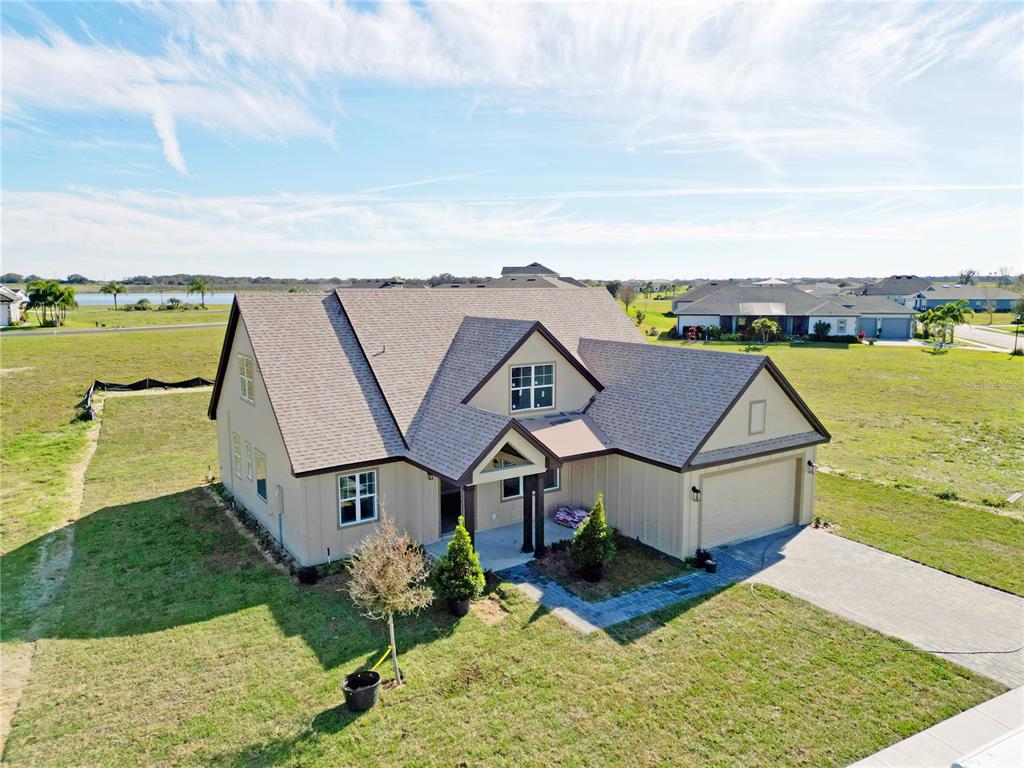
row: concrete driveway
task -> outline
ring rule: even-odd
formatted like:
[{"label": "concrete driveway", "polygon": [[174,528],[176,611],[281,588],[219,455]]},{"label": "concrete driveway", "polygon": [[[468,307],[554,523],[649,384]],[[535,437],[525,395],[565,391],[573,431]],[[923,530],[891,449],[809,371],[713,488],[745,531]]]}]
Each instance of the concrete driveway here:
[{"label": "concrete driveway", "polygon": [[[1014,335],[1002,333],[997,331],[989,330],[982,326],[965,324],[956,326],[955,331],[955,338],[976,342],[1008,352],[1012,351],[1014,342]],[[1019,343],[1024,349],[1024,338]]]},{"label": "concrete driveway", "polygon": [[779,553],[783,558],[751,577],[750,581],[771,585],[849,619],[912,644],[1014,688],[1024,684],[1024,599],[971,582],[823,531],[808,528],[791,538],[781,538],[770,554]]}]

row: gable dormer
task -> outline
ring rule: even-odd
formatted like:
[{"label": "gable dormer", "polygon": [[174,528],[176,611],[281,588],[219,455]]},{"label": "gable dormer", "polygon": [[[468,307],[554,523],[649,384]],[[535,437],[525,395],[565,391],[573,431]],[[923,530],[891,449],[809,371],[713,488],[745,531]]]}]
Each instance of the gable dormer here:
[{"label": "gable dormer", "polygon": [[558,411],[579,411],[602,386],[595,377],[538,322],[521,340],[474,388],[463,402],[484,410],[503,415],[526,418]]}]

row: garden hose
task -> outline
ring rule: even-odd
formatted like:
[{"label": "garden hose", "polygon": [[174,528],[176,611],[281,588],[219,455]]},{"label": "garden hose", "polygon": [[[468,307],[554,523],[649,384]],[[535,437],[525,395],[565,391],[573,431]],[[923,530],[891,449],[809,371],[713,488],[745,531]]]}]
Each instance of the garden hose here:
[{"label": "garden hose", "polygon": [[375,671],[384,661],[388,656],[392,649],[393,648],[389,645],[382,656],[378,660],[370,669],[369,671]]}]

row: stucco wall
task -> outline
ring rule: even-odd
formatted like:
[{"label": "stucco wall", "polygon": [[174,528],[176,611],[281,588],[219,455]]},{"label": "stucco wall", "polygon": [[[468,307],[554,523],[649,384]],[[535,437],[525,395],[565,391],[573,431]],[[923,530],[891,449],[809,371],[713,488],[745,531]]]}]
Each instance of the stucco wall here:
[{"label": "stucco wall", "polygon": [[[779,437],[812,431],[813,428],[766,370],[762,370],[710,437],[702,450],[706,451]],[[749,434],[750,403],[760,400],[765,400],[765,428],[763,433]]]},{"label": "stucco wall", "polygon": [[595,392],[589,382],[539,333],[534,333],[512,356],[504,366],[496,372],[472,398],[470,404],[478,408],[500,414],[526,417],[536,415],[537,410],[511,412],[511,368],[517,365],[555,363],[555,375],[554,407],[546,411],[571,411],[581,409]]}]

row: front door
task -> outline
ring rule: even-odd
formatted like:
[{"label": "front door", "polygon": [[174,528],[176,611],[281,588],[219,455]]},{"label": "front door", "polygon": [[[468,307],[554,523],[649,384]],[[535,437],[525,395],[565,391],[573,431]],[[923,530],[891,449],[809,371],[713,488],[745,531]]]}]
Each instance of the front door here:
[{"label": "front door", "polygon": [[457,525],[458,519],[462,512],[461,491],[459,487],[442,480],[440,486],[440,532],[442,536],[452,533]]}]

